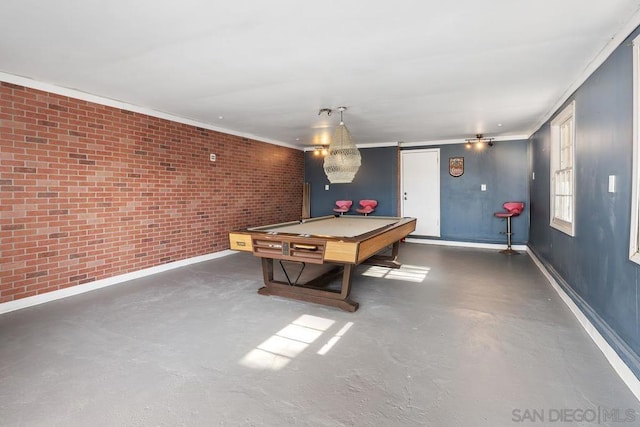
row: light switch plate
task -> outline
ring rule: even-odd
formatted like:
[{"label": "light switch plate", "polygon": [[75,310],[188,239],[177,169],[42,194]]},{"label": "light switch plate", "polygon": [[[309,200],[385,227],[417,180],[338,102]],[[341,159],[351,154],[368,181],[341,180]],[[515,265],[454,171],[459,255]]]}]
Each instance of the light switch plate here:
[{"label": "light switch plate", "polygon": [[481,184],[481,191],[486,191],[487,187],[486,189],[486,184]]},{"label": "light switch plate", "polygon": [[609,175],[608,180],[608,192],[611,193],[615,193],[615,175]]}]

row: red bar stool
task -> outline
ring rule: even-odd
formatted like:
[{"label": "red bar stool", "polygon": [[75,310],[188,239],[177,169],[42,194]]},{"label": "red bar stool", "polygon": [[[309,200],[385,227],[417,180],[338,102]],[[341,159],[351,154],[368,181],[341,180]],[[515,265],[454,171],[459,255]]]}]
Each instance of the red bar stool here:
[{"label": "red bar stool", "polygon": [[503,205],[504,211],[494,213],[494,216],[500,218],[506,218],[507,222],[507,229],[506,233],[507,237],[507,249],[499,251],[504,254],[518,254],[518,252],[512,249],[511,238],[512,234],[511,221],[512,217],[516,217],[520,215],[524,209],[524,202],[505,202]]},{"label": "red bar stool", "polygon": [[374,211],[378,204],[376,200],[370,200],[366,199],[364,200],[360,200],[359,203],[361,207],[362,208],[356,209],[357,212],[362,214],[366,216]]},{"label": "red bar stool", "polygon": [[349,211],[352,205],[352,201],[350,200],[339,200],[336,203],[337,208],[333,208],[333,211],[338,213],[341,215]]}]

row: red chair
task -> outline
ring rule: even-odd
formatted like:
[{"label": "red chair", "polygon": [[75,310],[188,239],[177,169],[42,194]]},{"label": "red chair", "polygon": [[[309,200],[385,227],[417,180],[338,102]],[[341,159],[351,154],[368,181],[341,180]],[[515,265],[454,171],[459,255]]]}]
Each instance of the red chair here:
[{"label": "red chair", "polygon": [[336,201],[336,208],[333,208],[333,211],[336,212],[340,213],[340,215],[342,215],[350,210],[351,207],[353,202],[350,200],[338,200],[340,201]]},{"label": "red chair", "polygon": [[518,252],[512,249],[511,238],[512,234],[511,227],[511,221],[512,217],[516,217],[520,215],[524,209],[524,202],[505,202],[503,205],[504,211],[494,213],[494,216],[500,218],[506,218],[507,222],[507,248],[499,252],[510,255],[513,254],[518,254]]},{"label": "red chair", "polygon": [[357,212],[362,214],[366,216],[374,211],[377,206],[377,201],[375,200],[370,200],[366,199],[364,200],[360,200],[359,203],[361,207],[362,208],[356,209]]}]

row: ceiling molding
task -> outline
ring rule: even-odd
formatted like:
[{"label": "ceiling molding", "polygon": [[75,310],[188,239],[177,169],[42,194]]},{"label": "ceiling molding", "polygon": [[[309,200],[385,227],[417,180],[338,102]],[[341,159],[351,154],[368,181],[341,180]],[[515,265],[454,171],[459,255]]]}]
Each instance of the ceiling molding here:
[{"label": "ceiling molding", "polygon": [[[362,143],[356,144],[358,149],[362,149],[384,147],[397,147],[404,148],[415,147],[436,146],[458,144],[464,144],[466,143],[465,139],[461,138],[460,139],[438,140],[415,142],[397,142],[375,143]],[[530,136],[526,134],[517,134],[519,135],[501,136],[492,137],[494,141],[510,141],[527,140]],[[317,146],[308,146],[304,148],[305,152],[313,151]]]},{"label": "ceiling molding", "polygon": [[[419,142],[401,142],[398,144],[400,148],[431,146],[447,145],[456,144],[465,144],[466,140],[462,138],[458,139],[438,140]],[[505,136],[501,136],[491,137],[495,141],[508,141],[525,140],[529,138],[529,135],[525,134],[521,134],[517,135]]]},{"label": "ceiling molding", "polygon": [[399,146],[399,142],[381,142],[379,143],[360,143],[356,144],[357,148],[368,148],[387,147],[394,147]]},{"label": "ceiling molding", "polygon": [[[359,149],[377,148],[382,147],[394,147],[399,146],[399,142],[384,142],[380,143],[359,143],[355,145]],[[314,146],[310,146],[304,147],[304,152],[313,151],[317,148],[323,145],[316,145]],[[325,144],[324,146],[329,147],[329,144]]]},{"label": "ceiling molding", "polygon": [[198,127],[214,131],[280,146],[286,147],[298,150],[303,150],[298,146],[250,134],[213,126],[209,124],[177,116],[148,108],[108,98],[90,94],[79,90],[67,88],[3,72],[0,71],[0,80],[9,83],[30,88],[98,104],[105,106],[121,109],[175,122]]},{"label": "ceiling molding", "polygon": [[550,110],[540,119],[534,124],[528,133],[530,137],[542,127],[563,105],[574,93],[577,89],[581,87],[586,81],[609,57],[640,24],[640,7],[636,11],[622,28],[610,39],[596,56],[577,77],[575,81],[569,86]]}]

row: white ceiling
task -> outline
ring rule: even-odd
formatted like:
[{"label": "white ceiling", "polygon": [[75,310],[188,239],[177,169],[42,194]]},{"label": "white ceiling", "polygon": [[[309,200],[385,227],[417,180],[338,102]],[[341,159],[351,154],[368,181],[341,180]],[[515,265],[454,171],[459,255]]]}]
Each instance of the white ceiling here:
[{"label": "white ceiling", "polygon": [[2,0],[0,7],[0,61],[1,81],[19,76],[64,88],[69,88],[205,124],[212,128],[302,148],[322,141],[339,121],[339,114],[318,116],[319,108],[349,107],[344,118],[357,144],[465,139],[479,133],[495,137],[528,136],[639,22],[640,0],[493,0],[409,1],[354,0],[309,2],[298,0],[243,1],[189,0],[175,1],[153,0]]}]

